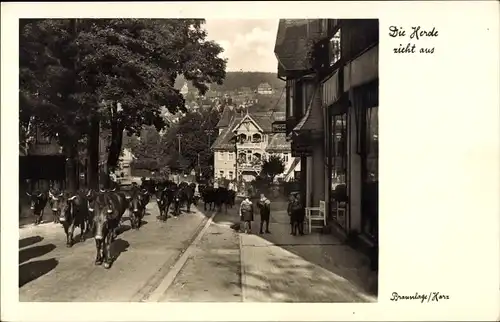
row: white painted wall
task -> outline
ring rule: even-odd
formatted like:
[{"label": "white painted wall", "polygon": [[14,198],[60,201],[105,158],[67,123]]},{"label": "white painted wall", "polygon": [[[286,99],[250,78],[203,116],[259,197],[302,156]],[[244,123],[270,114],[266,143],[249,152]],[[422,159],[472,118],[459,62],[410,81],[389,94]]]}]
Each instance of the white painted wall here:
[{"label": "white painted wall", "polygon": [[[236,175],[235,170],[235,153],[226,151],[214,151],[214,174],[215,178],[223,178],[230,179],[230,170],[233,174],[233,179]],[[221,177],[220,172],[223,171],[223,177]],[[232,159],[230,154],[232,153]]]}]

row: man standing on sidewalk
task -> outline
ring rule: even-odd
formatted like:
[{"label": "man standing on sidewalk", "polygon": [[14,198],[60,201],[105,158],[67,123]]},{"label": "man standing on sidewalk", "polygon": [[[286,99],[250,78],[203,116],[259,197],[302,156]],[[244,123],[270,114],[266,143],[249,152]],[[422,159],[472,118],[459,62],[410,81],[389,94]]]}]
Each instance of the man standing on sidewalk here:
[{"label": "man standing on sidewalk", "polygon": [[266,197],[264,193],[260,193],[260,199],[258,205],[260,212],[261,219],[260,222],[260,234],[263,234],[263,225],[265,221],[266,227],[266,233],[270,233],[269,229],[270,211],[270,204],[271,204],[270,200]]}]

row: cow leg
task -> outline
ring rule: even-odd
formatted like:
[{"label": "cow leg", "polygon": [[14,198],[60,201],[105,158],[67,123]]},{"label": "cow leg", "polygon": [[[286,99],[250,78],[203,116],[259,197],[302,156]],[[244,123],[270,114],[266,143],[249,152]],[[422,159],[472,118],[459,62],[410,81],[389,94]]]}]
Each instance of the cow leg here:
[{"label": "cow leg", "polygon": [[86,229],[87,227],[86,222],[83,218],[80,223],[80,232],[81,230],[80,237],[80,242],[84,242],[85,240]]},{"label": "cow leg", "polygon": [[74,234],[75,224],[74,219],[70,224],[68,228],[67,241],[66,246],[68,247],[72,247],[73,243],[73,238]]},{"label": "cow leg", "polygon": [[109,269],[111,266],[113,258],[112,259],[111,252],[112,236],[113,235],[109,234],[105,237],[104,250],[104,268]]},{"label": "cow leg", "polygon": [[95,265],[101,265],[103,261],[103,240],[101,239],[95,239],[96,249],[96,254]]},{"label": "cow leg", "polygon": [[190,210],[191,202],[189,199],[187,202],[187,212],[190,213],[191,211]]}]

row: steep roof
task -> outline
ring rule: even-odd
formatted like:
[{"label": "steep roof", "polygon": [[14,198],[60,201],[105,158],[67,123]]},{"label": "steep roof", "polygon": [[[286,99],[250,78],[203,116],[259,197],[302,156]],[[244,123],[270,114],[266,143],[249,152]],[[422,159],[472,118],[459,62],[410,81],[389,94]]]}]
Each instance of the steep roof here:
[{"label": "steep roof", "polygon": [[[211,148],[214,150],[219,150],[234,151],[234,145],[230,141],[233,136],[233,132],[237,125],[242,121],[246,114],[239,114],[235,112],[232,114],[233,118],[227,121],[227,125],[216,139]],[[281,112],[275,112],[269,111],[267,112],[257,112],[249,113],[248,116],[254,121],[263,129],[264,133],[272,133],[272,123],[276,120],[285,120],[285,113]],[[275,143],[277,147],[281,146],[280,139]],[[218,124],[217,127],[223,127]],[[287,140],[285,138],[283,140]]]},{"label": "steep roof", "polygon": [[235,150],[234,144],[230,141],[234,134],[233,133],[233,129],[239,121],[241,121],[242,117],[240,116],[234,116],[234,118],[230,121],[229,126],[224,129],[217,138],[213,144],[212,143],[211,149],[216,150],[221,150],[230,151],[234,152]]},{"label": "steep roof", "polygon": [[302,71],[309,70],[311,66],[308,55],[310,44],[308,41],[318,39],[321,35],[319,27],[321,19],[280,19],[276,39],[274,51],[278,61],[278,76],[282,76],[288,71]]},{"label": "steep roof", "polygon": [[290,142],[286,140],[286,136],[285,133],[277,133],[272,135],[271,139],[266,149],[267,152],[286,152],[291,150],[291,144]]},{"label": "steep roof", "polygon": [[262,83],[258,85],[258,88],[271,88],[270,84],[266,82],[264,83]]},{"label": "steep roof", "polygon": [[308,28],[308,19],[280,19],[277,34],[274,51],[280,64],[284,70],[305,70],[309,68],[309,64],[307,58]]},{"label": "steep roof", "polygon": [[216,128],[226,127],[229,125],[232,118],[232,117],[236,115],[236,112],[234,107],[230,106],[225,106],[223,112],[219,121],[216,126]]}]

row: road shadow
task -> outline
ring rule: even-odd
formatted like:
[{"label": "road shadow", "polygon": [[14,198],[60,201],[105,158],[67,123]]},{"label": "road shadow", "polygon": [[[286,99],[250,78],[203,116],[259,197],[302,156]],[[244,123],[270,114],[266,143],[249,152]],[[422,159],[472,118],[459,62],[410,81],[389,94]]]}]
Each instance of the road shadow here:
[{"label": "road shadow", "polygon": [[38,236],[32,236],[24,238],[19,240],[19,247],[20,249],[40,242],[44,239],[43,237],[36,235]]},{"label": "road shadow", "polygon": [[53,270],[59,263],[55,258],[51,258],[46,260],[39,260],[26,263],[19,266],[19,288],[30,282],[37,279]]},{"label": "road shadow", "polygon": [[151,213],[149,212],[145,212],[144,216],[146,217],[147,216],[151,216]]},{"label": "road shadow", "polygon": [[122,253],[127,251],[130,245],[128,241],[121,239],[117,239],[112,243],[113,253],[113,261],[116,261],[118,258]]},{"label": "road shadow", "polygon": [[148,224],[148,221],[142,220],[141,221],[141,227],[143,227],[143,226]]},{"label": "road shadow", "polygon": [[39,257],[49,253],[55,249],[56,247],[57,246],[51,243],[50,244],[35,246],[19,250],[19,264],[21,264],[31,259]]}]

